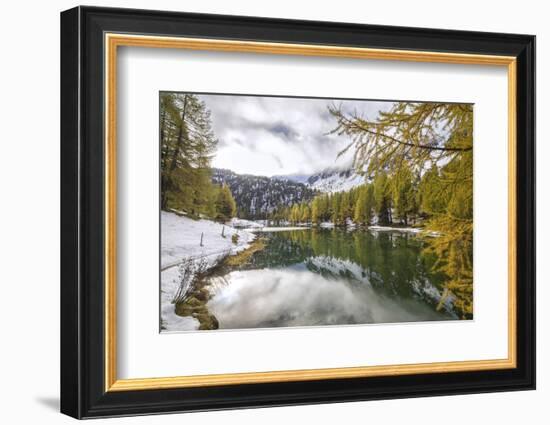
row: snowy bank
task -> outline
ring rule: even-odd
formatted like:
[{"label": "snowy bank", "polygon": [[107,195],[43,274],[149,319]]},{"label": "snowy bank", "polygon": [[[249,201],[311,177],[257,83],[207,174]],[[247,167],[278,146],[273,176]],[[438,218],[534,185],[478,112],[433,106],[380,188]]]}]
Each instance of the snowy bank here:
[{"label": "snowy bank", "polygon": [[265,232],[272,232],[285,231],[302,230],[306,230],[310,229],[310,227],[302,226],[289,226],[285,227],[266,227],[253,229],[249,229],[250,232],[258,233]]},{"label": "snowy bank", "polygon": [[380,231],[393,231],[411,233],[417,234],[422,232],[422,229],[417,228],[405,227],[399,227],[383,226],[373,225],[368,227],[369,230]]},{"label": "snowy bank", "polygon": [[[179,263],[185,258],[201,258],[205,257],[214,259],[218,256],[229,253],[234,254],[247,248],[255,237],[251,232],[236,229],[230,226],[203,219],[196,220],[163,211],[161,215],[161,269],[164,270]],[[236,233],[239,237],[236,245],[232,241],[232,237]],[[202,236],[202,247],[201,244],[201,234]]]},{"label": "snowy bank", "polygon": [[423,236],[433,237],[437,237],[441,235],[438,231],[428,231],[421,228],[401,227],[382,226],[374,225],[368,227],[369,230],[378,231],[383,231],[402,232],[416,234],[420,234]]},{"label": "snowy bank", "polygon": [[[178,264],[187,259],[206,261],[208,269],[214,267],[222,258],[228,255],[233,255],[248,248],[256,236],[249,231],[236,229],[230,226],[217,223],[207,220],[193,220],[186,217],[163,211],[161,215],[161,316],[163,331],[176,331],[193,330],[198,328],[199,322],[193,317],[182,317],[175,314],[175,307],[172,300],[179,286]],[[232,236],[238,234],[238,238]]]},{"label": "snowy bank", "polygon": [[255,221],[248,220],[235,217],[234,216],[227,224],[235,228],[246,229],[255,229],[264,227],[264,225]]}]

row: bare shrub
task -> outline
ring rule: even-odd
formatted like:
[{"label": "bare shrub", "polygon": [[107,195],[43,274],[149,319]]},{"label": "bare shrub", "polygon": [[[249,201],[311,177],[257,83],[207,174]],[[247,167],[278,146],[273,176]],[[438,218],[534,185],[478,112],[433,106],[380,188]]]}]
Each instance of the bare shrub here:
[{"label": "bare shrub", "polygon": [[185,258],[178,266],[178,279],[179,283],[178,288],[173,297],[172,302],[174,304],[182,302],[187,298],[187,294],[192,293],[195,285],[206,272],[208,269],[208,261],[203,257],[199,258]]}]

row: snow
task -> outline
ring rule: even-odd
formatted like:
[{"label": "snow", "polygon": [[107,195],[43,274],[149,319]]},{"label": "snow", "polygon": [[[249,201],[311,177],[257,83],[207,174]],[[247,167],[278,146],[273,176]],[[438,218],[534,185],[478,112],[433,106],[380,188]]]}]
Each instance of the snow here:
[{"label": "snow", "polygon": [[267,227],[252,229],[249,230],[252,232],[256,232],[254,233],[263,232],[272,232],[285,231],[302,230],[306,230],[310,228],[310,227],[303,225],[305,226],[298,226],[290,227],[292,226],[284,227]]},{"label": "snow", "polygon": [[[230,226],[203,219],[196,220],[163,211],[161,215],[161,269],[164,270],[169,267],[176,265],[186,258],[214,258],[227,253],[234,254],[247,248],[256,236],[245,230],[239,230]],[[239,239],[236,245],[232,243],[232,234],[239,234]],[[201,247],[201,233],[203,235]],[[222,236],[222,228],[224,236]]]},{"label": "snow", "polygon": [[298,183],[307,184],[307,182],[310,176],[309,174],[290,174],[286,175],[276,175],[272,176],[272,178],[280,180],[285,180],[294,182]]},{"label": "snow", "polygon": [[171,267],[161,273],[161,323],[163,332],[191,330],[197,330],[199,326],[199,320],[189,316],[184,317],[180,316],[175,313],[175,305],[171,302],[174,294],[177,290],[179,285],[178,280],[178,267]]},{"label": "snow", "polygon": [[[177,265],[185,259],[205,259],[209,268],[213,267],[226,255],[233,255],[249,247],[256,236],[247,230],[240,230],[230,226],[217,223],[207,220],[195,220],[172,213],[163,211],[161,215],[161,318],[163,331],[177,331],[197,329],[199,324],[197,320],[191,317],[182,317],[175,314],[175,307],[172,303],[173,297],[179,286]],[[232,234],[239,234],[237,244],[232,243]]]},{"label": "snow", "polygon": [[368,227],[369,230],[378,231],[393,231],[411,233],[417,234],[422,232],[422,229],[417,228],[405,227],[396,227],[384,226],[372,225]]},{"label": "snow", "polygon": [[311,184],[308,184],[310,188],[326,193],[332,193],[348,191],[365,183],[365,177],[355,173],[353,173],[348,177],[343,177],[338,173],[334,173],[328,176],[319,178]]},{"label": "snow", "polygon": [[356,228],[357,226],[355,222],[354,222],[349,218],[347,218],[346,221],[346,227],[348,230],[352,230]]},{"label": "snow", "polygon": [[311,175],[296,174],[273,176],[274,179],[286,181],[290,181],[304,184],[311,189],[325,193],[332,193],[348,191],[365,183],[365,177],[359,174],[352,168],[328,168]]},{"label": "snow", "polygon": [[384,226],[372,225],[368,227],[369,230],[378,231],[388,231],[403,232],[417,234],[422,234],[422,236],[433,237],[437,237],[441,236],[441,233],[436,231],[428,231],[420,228],[402,227],[396,227]]},{"label": "snow", "polygon": [[235,228],[243,228],[252,229],[261,228],[265,226],[259,222],[233,217],[227,224]]}]

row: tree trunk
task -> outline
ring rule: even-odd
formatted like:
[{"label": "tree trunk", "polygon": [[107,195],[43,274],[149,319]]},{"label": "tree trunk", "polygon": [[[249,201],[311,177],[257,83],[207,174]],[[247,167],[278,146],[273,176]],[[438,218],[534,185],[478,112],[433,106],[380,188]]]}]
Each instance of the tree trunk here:
[{"label": "tree trunk", "polygon": [[163,108],[161,119],[161,126],[160,137],[161,147],[164,145],[166,128],[166,108]]},{"label": "tree trunk", "polygon": [[183,141],[183,135],[184,131],[186,114],[187,102],[187,95],[184,95],[184,104],[181,117],[181,122],[179,128],[177,140],[176,145],[174,152],[172,156],[170,167],[170,173],[176,169],[178,156],[179,156],[182,149]]}]

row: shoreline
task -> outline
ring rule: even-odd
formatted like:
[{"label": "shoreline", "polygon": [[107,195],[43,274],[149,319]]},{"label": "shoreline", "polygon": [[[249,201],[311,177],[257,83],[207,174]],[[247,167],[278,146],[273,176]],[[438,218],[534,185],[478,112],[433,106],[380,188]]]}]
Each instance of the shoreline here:
[{"label": "shoreline", "polygon": [[[162,222],[161,231],[160,292],[160,326],[162,332],[167,332],[184,330],[196,330],[200,324],[195,317],[176,315],[174,299],[183,285],[184,293],[195,284],[187,279],[183,282],[180,273],[180,266],[186,268],[187,274],[195,274],[200,267],[201,275],[216,267],[223,257],[246,250],[258,236],[246,230],[232,228],[226,224],[216,222],[204,218],[194,219],[173,212],[161,211],[161,218]],[[185,266],[186,262],[195,263]]]},{"label": "shoreline", "polygon": [[372,226],[359,226],[355,224],[339,225],[335,225],[334,223],[324,222],[317,225],[308,224],[293,226],[271,226],[247,228],[241,229],[253,233],[263,233],[289,231],[300,230],[323,229],[331,229],[354,230],[384,232],[398,232],[416,234],[422,234],[433,237],[441,235],[438,232],[426,230],[425,228],[390,226],[370,225]]},{"label": "shoreline", "polygon": [[[435,237],[440,235],[421,228],[385,226],[374,225],[370,226],[358,226],[350,222],[343,226],[337,225],[331,222],[324,222],[317,225],[306,224],[275,226],[261,226],[260,223],[248,221],[256,226],[235,228],[231,224],[245,224],[245,220],[236,218],[225,225],[204,219],[193,220],[183,216],[178,216],[174,213],[165,213],[164,220],[176,220],[178,237],[166,245],[168,238],[164,238],[162,248],[163,260],[161,264],[161,326],[163,331],[169,332],[181,327],[192,329],[216,329],[216,318],[212,316],[206,307],[211,295],[205,285],[208,280],[224,269],[233,269],[245,264],[254,253],[264,249],[265,234],[278,232],[323,229],[337,229],[350,232],[396,232],[428,237]],[[183,283],[187,288],[181,301],[174,302],[173,297],[181,283],[179,266],[187,260],[197,263],[204,262],[200,276],[194,276],[190,281]],[[198,244],[204,242],[204,247]]]},{"label": "shoreline", "polygon": [[217,319],[208,309],[207,304],[213,295],[208,288],[211,278],[216,276],[216,274],[222,271],[226,274],[228,268],[230,272],[248,261],[251,256],[265,248],[265,241],[261,238],[256,238],[244,250],[222,257],[214,264],[205,271],[204,275],[198,276],[196,281],[190,283],[190,290],[186,295],[185,301],[174,304],[174,311],[177,316],[185,318],[191,318],[199,321],[198,330],[213,330],[218,329],[219,323]]}]

